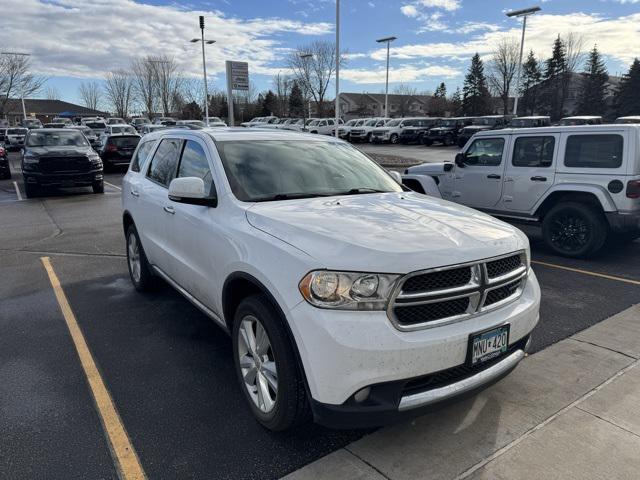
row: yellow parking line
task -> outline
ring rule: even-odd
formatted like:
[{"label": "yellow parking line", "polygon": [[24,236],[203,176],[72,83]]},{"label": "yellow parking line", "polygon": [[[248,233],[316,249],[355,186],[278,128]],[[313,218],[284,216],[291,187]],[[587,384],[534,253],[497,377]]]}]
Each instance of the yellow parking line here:
[{"label": "yellow parking line", "polygon": [[146,479],[145,473],[118,413],[108,390],[102,378],[58,278],[48,257],[40,257],[46,271],[75,346],[83,369],[87,379],[111,449],[112,456],[120,474],[120,478],[124,480],[139,480]]},{"label": "yellow parking line", "polygon": [[545,266],[553,268],[565,270],[583,274],[606,279],[627,283],[634,285],[640,285],[640,281],[621,277],[604,274],[576,268],[539,261],[532,260],[531,263]]}]

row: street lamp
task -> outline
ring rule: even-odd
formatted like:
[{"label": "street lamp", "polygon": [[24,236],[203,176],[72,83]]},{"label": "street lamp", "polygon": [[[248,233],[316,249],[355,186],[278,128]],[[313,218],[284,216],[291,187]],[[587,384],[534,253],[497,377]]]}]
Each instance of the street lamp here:
[{"label": "street lamp", "polygon": [[189,42],[194,43],[201,42],[202,46],[203,75],[204,77],[205,103],[205,123],[208,128],[209,126],[208,96],[207,74],[206,71],[205,44],[210,45],[215,43],[217,41],[204,38],[204,16],[199,16],[199,23],[201,31],[201,39],[195,38]]},{"label": "street lamp", "polygon": [[388,95],[389,73],[389,69],[390,47],[390,43],[398,38],[397,37],[391,36],[376,40],[377,43],[387,43],[386,70],[386,76],[385,99],[385,110],[384,115],[388,118]]},{"label": "street lamp", "polygon": [[340,110],[339,101],[339,75],[340,53],[340,0],[336,0],[336,69],[335,94],[335,126],[335,137],[339,139],[339,108]]},{"label": "street lamp", "polygon": [[[23,113],[23,118],[25,121],[27,117],[26,113],[26,109],[24,99],[24,84],[22,84],[21,87],[21,101]],[[0,52],[0,55],[8,55],[19,56],[28,57],[31,55],[27,53],[15,52]],[[6,92],[8,98],[9,92],[9,91]]]},{"label": "street lamp", "polygon": [[517,116],[518,99],[522,62],[527,18],[530,14],[531,16],[542,9],[538,6],[530,8],[512,11],[506,13],[506,17],[523,17],[523,23],[518,67],[517,72],[516,88],[514,96],[514,105],[513,114]]},{"label": "street lamp", "polygon": [[[303,61],[304,59],[305,66],[305,70],[308,69],[308,59],[312,58],[314,54],[310,53],[303,53],[298,55]],[[311,118],[311,97],[308,97],[308,120],[312,119]],[[307,90],[310,90],[310,81],[306,72],[305,72],[307,84]],[[306,128],[306,120],[303,125],[304,128]]]}]

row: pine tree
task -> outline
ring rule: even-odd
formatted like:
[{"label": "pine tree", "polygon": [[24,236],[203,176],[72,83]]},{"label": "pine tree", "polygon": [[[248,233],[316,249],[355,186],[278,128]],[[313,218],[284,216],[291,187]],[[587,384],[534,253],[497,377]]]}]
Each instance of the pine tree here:
[{"label": "pine tree", "polygon": [[304,101],[302,91],[298,85],[298,83],[294,81],[290,94],[289,99],[289,112],[290,116],[295,117],[304,117]]},{"label": "pine tree", "polygon": [[606,89],[609,78],[604,62],[596,46],[592,50],[589,54],[584,75],[581,81],[577,113],[583,115],[600,115],[606,112],[607,106],[605,101]]},{"label": "pine tree", "polygon": [[459,87],[458,86],[450,99],[450,103],[452,112],[454,116],[462,115],[462,95]]},{"label": "pine tree", "polygon": [[521,101],[519,103],[519,110],[526,115],[533,115],[538,112],[539,104],[539,95],[540,83],[542,79],[542,74],[539,63],[531,50],[525,62],[522,66],[522,78],[520,88]]},{"label": "pine tree", "polygon": [[272,115],[272,112],[276,111],[277,107],[277,98],[275,94],[270,90],[264,95],[262,102],[262,114],[266,116]]},{"label": "pine tree", "polygon": [[623,75],[618,89],[616,93],[614,104],[616,109],[617,116],[621,116],[638,115],[640,111],[640,60],[635,58],[627,74]]},{"label": "pine tree", "polygon": [[559,35],[554,42],[552,50],[552,55],[545,63],[545,70],[544,74],[545,88],[544,96],[546,99],[546,105],[548,108],[548,112],[552,119],[558,119],[563,116],[564,102],[566,92],[564,92],[565,86],[564,77],[567,71],[567,59],[565,46]]},{"label": "pine tree", "polygon": [[490,104],[491,98],[487,85],[487,81],[485,76],[483,63],[477,52],[472,58],[469,70],[465,78],[463,90],[462,108],[464,115],[475,116],[485,115],[491,112]]},{"label": "pine tree", "polygon": [[447,94],[446,86],[444,82],[442,82],[436,89],[433,95],[433,98],[446,98],[446,92]]}]

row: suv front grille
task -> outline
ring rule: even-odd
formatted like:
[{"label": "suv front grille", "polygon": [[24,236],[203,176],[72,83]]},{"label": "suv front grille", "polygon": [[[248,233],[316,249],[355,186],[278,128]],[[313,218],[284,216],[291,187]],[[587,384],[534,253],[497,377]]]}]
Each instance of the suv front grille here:
[{"label": "suv front grille", "polygon": [[44,157],[40,157],[40,170],[44,173],[85,173],[91,171],[92,167],[91,163],[86,156],[53,157],[42,156]]},{"label": "suv front grille", "polygon": [[498,258],[413,273],[406,275],[400,282],[393,295],[388,308],[388,315],[397,328],[404,330],[412,330],[440,325],[463,319],[472,315],[499,307],[515,299],[521,294],[527,275],[527,265],[524,251]]}]

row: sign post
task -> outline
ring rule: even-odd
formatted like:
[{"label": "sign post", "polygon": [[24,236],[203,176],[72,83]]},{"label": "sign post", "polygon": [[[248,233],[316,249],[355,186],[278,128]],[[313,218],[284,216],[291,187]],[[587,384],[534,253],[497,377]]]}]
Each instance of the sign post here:
[{"label": "sign post", "polygon": [[236,90],[249,91],[249,80],[248,63],[246,62],[226,61],[227,93],[229,115],[228,116],[229,126],[234,126],[234,116],[233,91]]}]

